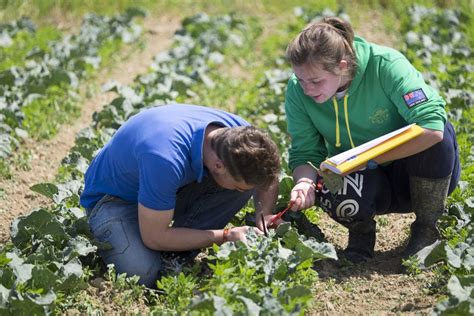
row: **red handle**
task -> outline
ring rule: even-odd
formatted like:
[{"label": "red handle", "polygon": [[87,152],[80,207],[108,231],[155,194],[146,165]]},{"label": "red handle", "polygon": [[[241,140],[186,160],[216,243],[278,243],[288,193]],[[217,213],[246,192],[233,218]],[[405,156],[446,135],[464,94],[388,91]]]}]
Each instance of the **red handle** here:
[{"label": "red handle", "polygon": [[[287,207],[278,213],[276,215],[270,222],[268,226],[269,227],[271,227],[274,223],[274,222],[280,218],[294,205],[294,201],[292,202],[290,202]],[[316,192],[321,192],[323,188],[323,184],[321,180],[320,180],[315,184],[313,184]]]},{"label": "red handle", "polygon": [[276,220],[278,220],[280,218],[293,206],[294,202],[290,202],[288,206],[284,209],[278,213],[276,215],[270,222],[268,226],[272,226]]}]

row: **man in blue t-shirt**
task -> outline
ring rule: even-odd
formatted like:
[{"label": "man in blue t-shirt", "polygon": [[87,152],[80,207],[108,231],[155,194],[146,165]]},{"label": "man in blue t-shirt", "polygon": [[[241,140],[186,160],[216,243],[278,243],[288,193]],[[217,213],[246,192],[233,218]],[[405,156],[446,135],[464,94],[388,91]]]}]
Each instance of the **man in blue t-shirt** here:
[{"label": "man in blue t-shirt", "polygon": [[251,126],[240,117],[223,111],[205,107],[180,104],[172,104],[145,110],[129,119],[95,157],[85,175],[85,185],[80,204],[86,208],[92,233],[99,241],[109,243],[113,249],[98,250],[106,264],[114,263],[117,272],[140,276],[140,283],[153,288],[162,268],[160,251],[181,251],[192,250],[229,241],[245,240],[248,226],[223,229],[233,216],[245,205],[253,194],[257,215],[257,227],[263,229],[260,213],[269,220],[278,194],[279,157],[278,148],[267,134]]}]

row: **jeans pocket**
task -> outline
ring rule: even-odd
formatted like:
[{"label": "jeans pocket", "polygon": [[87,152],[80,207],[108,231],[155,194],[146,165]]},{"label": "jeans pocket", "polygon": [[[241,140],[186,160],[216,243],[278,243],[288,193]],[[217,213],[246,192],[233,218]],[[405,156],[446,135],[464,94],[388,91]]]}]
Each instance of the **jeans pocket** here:
[{"label": "jeans pocket", "polygon": [[125,253],[130,246],[130,242],[124,227],[124,223],[120,220],[113,220],[104,223],[95,229],[93,233],[97,240],[101,243],[108,244],[110,247],[105,246],[103,249],[99,249],[99,252],[102,258],[107,262],[110,257],[121,255]]},{"label": "jeans pocket", "polygon": [[95,205],[92,209],[87,209],[87,211],[86,213],[89,219],[91,219],[96,216],[102,206],[106,203],[114,200],[118,198],[115,197],[110,195],[104,195]]}]

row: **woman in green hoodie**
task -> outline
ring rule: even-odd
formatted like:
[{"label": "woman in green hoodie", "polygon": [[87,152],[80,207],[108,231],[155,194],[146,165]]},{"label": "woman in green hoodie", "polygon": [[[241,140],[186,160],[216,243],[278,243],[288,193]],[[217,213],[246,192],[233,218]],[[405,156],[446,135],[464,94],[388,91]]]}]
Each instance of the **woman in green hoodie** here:
[{"label": "woman in green hoodie", "polygon": [[[447,195],[453,191],[459,179],[460,170],[456,138],[452,125],[447,121],[444,101],[434,89],[425,83],[422,76],[401,53],[393,49],[373,44],[355,35],[349,23],[337,18],[326,18],[321,21],[310,24],[288,45],[287,58],[291,64],[294,72],[289,81],[286,93],[285,108],[289,131],[292,141],[289,153],[289,164],[296,184],[290,194],[294,212],[319,203],[336,221],[349,228],[349,242],[344,254],[347,259],[356,262],[364,261],[372,257],[375,243],[375,225],[374,216],[379,214],[415,212],[417,218],[411,227],[411,236],[402,256],[408,257],[440,238],[435,223],[443,212]],[[309,162],[318,167],[325,159],[412,123],[416,123],[425,130],[422,135],[376,158],[363,168],[345,175],[343,187],[335,195],[324,189],[317,202],[314,183],[319,176]]]}]

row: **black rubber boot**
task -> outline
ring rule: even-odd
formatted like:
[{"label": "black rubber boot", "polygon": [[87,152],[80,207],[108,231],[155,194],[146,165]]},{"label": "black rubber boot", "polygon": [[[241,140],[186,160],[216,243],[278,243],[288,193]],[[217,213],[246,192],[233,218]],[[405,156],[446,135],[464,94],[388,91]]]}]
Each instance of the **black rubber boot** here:
[{"label": "black rubber boot", "polygon": [[436,227],[437,220],[440,218],[444,211],[451,175],[440,179],[430,179],[410,176],[410,191],[413,211],[416,213],[416,220],[411,226],[411,232],[409,241],[405,249],[402,254],[402,257],[407,258],[417,253],[418,251],[431,244],[441,237]]},{"label": "black rubber boot", "polygon": [[344,257],[351,262],[356,263],[364,262],[368,260],[373,257],[374,248],[376,239],[376,223],[374,219],[371,219],[367,221],[361,221],[355,222],[348,224],[344,224],[349,230],[349,240],[347,248],[344,251]]}]

